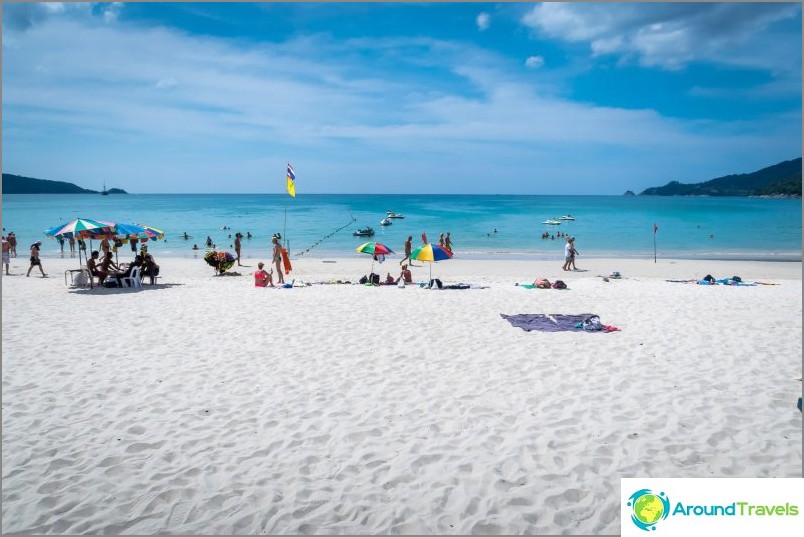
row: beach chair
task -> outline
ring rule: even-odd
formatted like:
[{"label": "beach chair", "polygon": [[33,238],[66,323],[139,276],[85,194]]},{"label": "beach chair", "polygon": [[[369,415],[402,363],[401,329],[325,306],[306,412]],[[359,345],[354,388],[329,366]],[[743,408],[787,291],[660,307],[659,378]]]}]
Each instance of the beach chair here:
[{"label": "beach chair", "polygon": [[137,289],[138,290],[142,288],[141,275],[141,267],[137,266],[138,267],[133,268],[130,276],[121,278],[123,286]]}]

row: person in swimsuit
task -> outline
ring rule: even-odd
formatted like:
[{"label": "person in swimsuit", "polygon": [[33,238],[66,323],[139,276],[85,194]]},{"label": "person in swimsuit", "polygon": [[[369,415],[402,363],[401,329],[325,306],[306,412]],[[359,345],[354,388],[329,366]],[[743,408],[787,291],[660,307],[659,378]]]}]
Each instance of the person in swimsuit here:
[{"label": "person in swimsuit", "polygon": [[259,261],[258,266],[258,270],[254,273],[255,281],[255,286],[260,287],[275,287],[273,283],[272,274],[264,270],[264,263]]},{"label": "person in swimsuit", "polygon": [[284,284],[283,272],[281,267],[282,259],[282,250],[281,245],[277,236],[272,237],[273,249],[273,257],[272,259],[276,267],[278,277],[277,280],[277,284]]},{"label": "person in swimsuit", "polygon": [[570,270],[570,264],[572,260],[572,251],[573,247],[571,237],[568,237],[564,249],[565,257],[565,261],[562,267],[564,271]]},{"label": "person in swimsuit", "polygon": [[241,266],[240,260],[241,254],[241,242],[240,240],[242,236],[239,232],[235,234],[234,247],[236,253],[236,257],[237,265]]},{"label": "person in swimsuit", "polygon": [[10,245],[10,255],[14,257],[17,257],[17,250],[16,252],[17,241],[15,233],[12,231],[8,233],[7,239]]},{"label": "person in swimsuit", "polygon": [[75,252],[75,240],[72,236],[68,239],[71,256],[72,257],[73,257]]},{"label": "person in swimsuit", "polygon": [[444,248],[449,251],[451,252],[452,250],[452,244],[450,234],[450,232],[447,232],[445,237],[444,240]]},{"label": "person in swimsuit", "polygon": [[30,266],[26,275],[26,276],[30,276],[30,273],[34,266],[38,266],[41,273],[42,273],[42,277],[47,277],[47,275],[44,271],[39,256],[41,241],[37,241],[31,245],[30,256]]},{"label": "person in swimsuit", "polygon": [[411,254],[412,250],[412,236],[408,236],[404,244],[404,258],[400,261],[400,265],[405,264],[409,258]]}]

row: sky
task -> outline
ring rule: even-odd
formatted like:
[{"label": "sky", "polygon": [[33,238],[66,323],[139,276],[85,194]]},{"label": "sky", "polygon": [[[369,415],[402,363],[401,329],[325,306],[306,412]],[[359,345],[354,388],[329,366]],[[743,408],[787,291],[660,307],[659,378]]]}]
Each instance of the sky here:
[{"label": "sky", "polygon": [[566,194],[623,194],[672,181],[697,182],[733,173],[746,173],[802,155],[801,3],[38,3],[2,2],[2,172],[68,182],[87,188],[118,187],[134,193],[284,193],[286,164],[295,166],[297,193]]}]

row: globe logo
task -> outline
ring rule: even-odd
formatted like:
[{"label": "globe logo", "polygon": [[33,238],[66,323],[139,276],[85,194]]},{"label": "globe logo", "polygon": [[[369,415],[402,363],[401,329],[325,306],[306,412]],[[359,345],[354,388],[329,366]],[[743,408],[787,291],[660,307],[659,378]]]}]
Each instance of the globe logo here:
[{"label": "globe logo", "polygon": [[655,493],[649,489],[641,489],[630,496],[627,505],[632,508],[631,518],[633,523],[639,528],[645,531],[656,530],[655,524],[668,516],[670,508],[670,503],[668,498],[664,492]]}]

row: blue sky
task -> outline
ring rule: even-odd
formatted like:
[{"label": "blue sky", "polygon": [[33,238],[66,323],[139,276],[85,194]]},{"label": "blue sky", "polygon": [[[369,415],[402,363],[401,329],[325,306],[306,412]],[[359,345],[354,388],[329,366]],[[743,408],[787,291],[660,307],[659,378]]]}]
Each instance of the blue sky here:
[{"label": "blue sky", "polygon": [[4,2],[2,45],[3,172],[71,182],[97,190],[105,183],[139,193],[223,192],[283,193],[285,163],[295,165],[298,193],[437,193],[618,194],[675,181],[696,182],[731,173],[745,173],[801,155],[801,8],[799,3],[535,3],[390,4],[268,3],[69,3],[29,4]]}]

